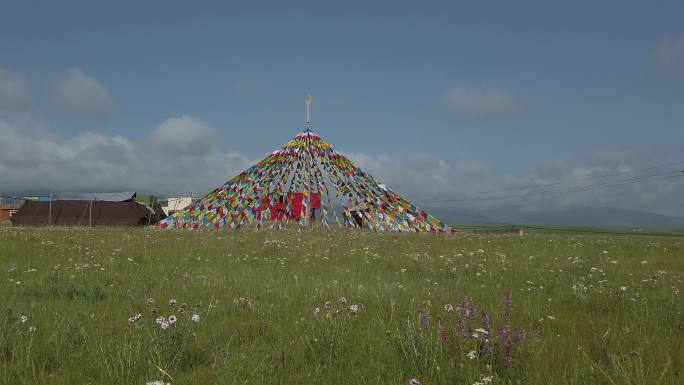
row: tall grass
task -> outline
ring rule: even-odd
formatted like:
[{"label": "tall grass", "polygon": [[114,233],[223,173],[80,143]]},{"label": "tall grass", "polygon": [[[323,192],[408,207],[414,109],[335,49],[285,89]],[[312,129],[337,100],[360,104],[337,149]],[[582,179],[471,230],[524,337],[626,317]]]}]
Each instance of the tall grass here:
[{"label": "tall grass", "polygon": [[[683,238],[532,234],[520,237],[481,235],[384,234],[343,231],[160,231],[149,229],[4,228],[0,228],[0,376],[2,384],[145,384],[156,380],[176,384],[238,383],[243,384],[407,384],[412,379],[429,384],[681,384],[684,361],[684,307],[679,289],[684,288]],[[172,314],[178,319],[163,330],[156,318],[167,320]],[[510,293],[510,310],[506,310],[505,294]]]}]

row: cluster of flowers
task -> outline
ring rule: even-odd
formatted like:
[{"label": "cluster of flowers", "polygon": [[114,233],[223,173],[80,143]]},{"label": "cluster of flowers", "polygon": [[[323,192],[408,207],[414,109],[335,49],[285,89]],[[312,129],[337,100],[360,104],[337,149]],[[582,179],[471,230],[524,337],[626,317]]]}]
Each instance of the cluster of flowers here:
[{"label": "cluster of flowers", "polygon": [[[156,324],[163,330],[167,329],[178,321],[178,319],[175,314],[171,314],[168,318],[161,315],[157,316],[155,320]],[[142,317],[142,314],[136,312],[136,314],[128,318],[128,324],[132,325],[139,321]],[[157,310],[155,306],[156,301],[152,298],[147,298],[146,301],[147,305],[149,306],[152,313],[157,313]],[[187,304],[183,303],[178,309],[179,313],[183,313],[187,312],[188,308]],[[200,316],[197,314],[193,314],[191,317],[191,321],[198,323],[200,320]],[[174,307],[177,303],[177,299],[170,299],[168,302],[169,306]]]},{"label": "cluster of flowers", "polygon": [[[327,311],[326,316],[336,315],[342,313],[343,309],[352,314],[358,314],[364,309],[364,305],[361,303],[354,303],[347,305],[349,303],[345,297],[342,297],[337,301],[339,305],[334,305],[332,301],[324,301],[323,309]],[[313,316],[319,316],[323,310],[320,307],[315,307],[312,312]]]},{"label": "cluster of flowers", "polygon": [[131,325],[135,323],[142,318],[142,314],[138,313],[128,318],[128,324]]},{"label": "cluster of flowers", "polygon": [[[470,346],[475,346],[477,350],[470,350],[465,356],[472,360],[482,356],[500,356],[507,366],[511,365],[514,351],[522,345],[526,337],[525,329],[520,328],[514,331],[511,321],[512,297],[510,293],[505,293],[503,301],[503,313],[500,324],[496,331],[492,330],[491,320],[488,312],[482,309],[478,310],[472,301],[465,295],[461,296],[457,307],[450,303],[443,305],[443,309],[447,313],[446,317],[450,317],[450,313],[455,313],[456,328],[446,328],[444,316],[437,316],[437,331],[440,338],[444,343],[454,342],[456,347],[464,345],[456,340],[468,340],[475,343]],[[419,317],[421,328],[426,329],[430,327],[430,318],[428,310],[420,311]]]},{"label": "cluster of flowers", "polygon": [[[29,321],[29,317],[25,315],[20,315],[19,320],[20,323],[26,325],[28,325]],[[28,332],[33,332],[37,330],[35,326],[31,325],[27,328]]]},{"label": "cluster of flowers", "polygon": [[160,315],[156,318],[156,322],[160,327],[163,330],[165,330],[170,326],[174,325],[177,321],[177,317],[174,315],[169,316],[168,319]]}]

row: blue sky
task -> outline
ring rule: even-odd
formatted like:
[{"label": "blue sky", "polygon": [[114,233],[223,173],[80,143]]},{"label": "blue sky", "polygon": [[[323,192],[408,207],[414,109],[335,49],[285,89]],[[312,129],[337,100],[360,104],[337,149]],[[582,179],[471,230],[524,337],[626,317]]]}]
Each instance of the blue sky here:
[{"label": "blue sky", "polygon": [[[0,87],[0,117],[18,141],[37,130],[61,147],[82,139],[86,133],[106,141],[120,138],[131,146],[144,146],[160,135],[159,128],[170,119],[206,125],[208,152],[238,157],[232,168],[217,169],[190,184],[164,183],[162,191],[202,190],[228,179],[233,171],[281,145],[304,126],[304,94],[314,95],[314,126],[323,137],[344,152],[358,155],[358,162],[409,192],[417,189],[400,177],[402,170],[385,170],[399,159],[411,164],[476,164],[474,168],[446,173],[429,193],[466,193],[462,186],[506,187],[516,183],[544,183],[540,173],[550,164],[563,166],[562,177],[590,175],[684,160],[684,38],[684,3],[615,1],[554,3],[518,1],[503,5],[451,1],[323,2],[143,2],[52,2],[4,1],[0,15],[0,62],[6,81],[4,112]],[[66,188],[58,183],[33,184],[31,176],[16,177],[7,170],[6,189],[37,188]],[[115,174],[94,184],[71,182],[84,190],[121,186]],[[206,158],[198,163],[187,162],[180,166],[168,161],[154,166],[157,173],[166,165],[187,171],[210,162]],[[673,198],[668,205],[643,204],[641,208],[662,212],[684,210]],[[131,187],[153,190],[157,184],[135,183]],[[669,194],[682,193],[681,186],[674,184]],[[187,146],[167,146],[180,153]],[[116,153],[104,160],[98,160],[116,162]],[[626,205],[641,205],[631,198]]]}]

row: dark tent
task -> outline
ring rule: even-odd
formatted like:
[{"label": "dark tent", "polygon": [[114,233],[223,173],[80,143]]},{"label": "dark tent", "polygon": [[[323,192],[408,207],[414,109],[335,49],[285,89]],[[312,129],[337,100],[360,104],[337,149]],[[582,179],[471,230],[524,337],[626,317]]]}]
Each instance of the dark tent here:
[{"label": "dark tent", "polygon": [[28,225],[44,225],[83,226],[94,225],[117,226],[143,226],[157,223],[162,217],[147,205],[134,201],[122,202],[75,200],[63,200],[49,202],[28,200],[11,219],[12,223],[17,226]]}]

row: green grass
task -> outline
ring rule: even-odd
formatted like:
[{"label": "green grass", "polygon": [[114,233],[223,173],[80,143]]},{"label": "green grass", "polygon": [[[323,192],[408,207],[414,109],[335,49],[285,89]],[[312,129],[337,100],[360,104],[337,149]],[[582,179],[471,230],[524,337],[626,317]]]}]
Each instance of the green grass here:
[{"label": "green grass", "polygon": [[[494,384],[681,384],[684,361],[684,304],[676,289],[684,289],[683,238],[532,233],[523,237],[487,235],[382,234],[350,231],[159,231],[150,229],[0,228],[0,366],[0,384],[143,384],[155,380],[176,384],[404,384],[415,377],[425,384],[474,384],[489,376]],[[446,312],[445,303],[458,307],[460,295],[467,295],[477,308],[478,318],[467,320],[468,335],[464,337],[458,325],[459,311]],[[524,328],[526,339],[519,344],[499,337],[506,291],[512,293],[511,335]],[[490,314],[492,331],[491,354],[480,331],[482,310]],[[156,316],[176,314],[178,322],[163,331],[155,321]],[[513,360],[508,364],[502,351],[509,342]],[[127,319],[138,312],[143,317],[130,326]],[[348,310],[351,304],[361,305],[358,314]],[[193,313],[201,317],[197,324],[190,319]],[[421,311],[430,318],[421,324]],[[183,302],[189,311],[178,311]]]}]

